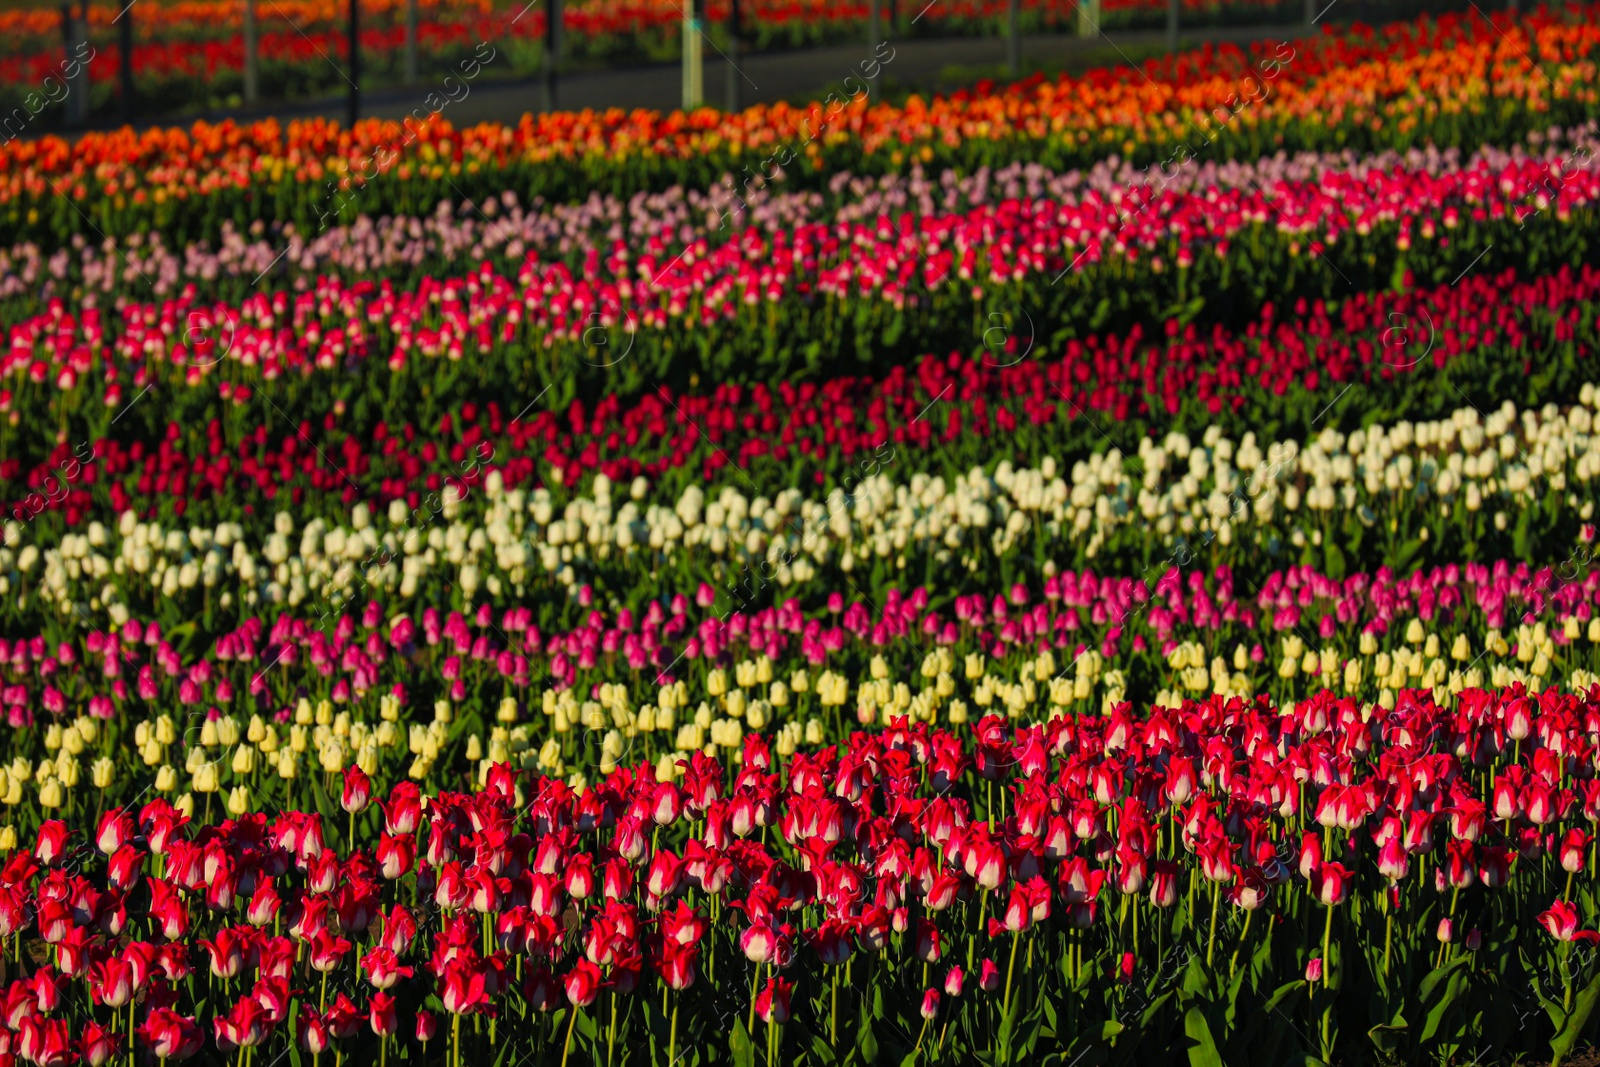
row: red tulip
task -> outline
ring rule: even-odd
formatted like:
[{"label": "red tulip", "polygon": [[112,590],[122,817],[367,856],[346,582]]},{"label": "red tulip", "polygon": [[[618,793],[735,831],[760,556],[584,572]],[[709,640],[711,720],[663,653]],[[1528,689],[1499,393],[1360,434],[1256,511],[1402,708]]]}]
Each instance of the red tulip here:
[{"label": "red tulip", "polygon": [[18,1037],[18,1050],[23,1057],[39,1067],[67,1067],[75,1058],[69,1024],[66,1020],[45,1019],[36,1016],[23,1019]]},{"label": "red tulip", "polygon": [[398,1029],[398,1018],[394,999],[387,992],[378,992],[373,995],[369,1005],[369,1020],[372,1031],[381,1038],[386,1038],[396,1033]]},{"label": "red tulip", "polygon": [[563,980],[563,986],[569,1002],[576,1008],[588,1007],[597,998],[603,983],[603,976],[599,967],[587,960],[579,960]]},{"label": "red tulip", "polygon": [[964,973],[960,965],[952,967],[947,974],[944,984],[944,992],[951,997],[959,997],[962,992],[964,981]]},{"label": "red tulip", "polygon": [[1336,906],[1348,899],[1354,880],[1354,875],[1340,864],[1331,862],[1320,865],[1313,873],[1311,881],[1313,893],[1321,903],[1330,906]]},{"label": "red tulip", "polygon": [[64,856],[70,833],[65,823],[60,820],[47,820],[41,824],[36,840],[34,852],[40,863],[48,867],[55,867]]},{"label": "red tulip", "polygon": [[145,1044],[159,1060],[183,1060],[195,1055],[201,1049],[204,1039],[203,1034],[192,1018],[182,1016],[164,1006],[151,1011],[138,1032]]},{"label": "red tulip", "polygon": [[670,939],[663,942],[659,970],[663,979],[670,988],[680,991],[690,987],[696,979],[695,967],[700,947],[696,944],[686,944]]},{"label": "red tulip", "polygon": [[1540,925],[1553,937],[1561,942],[1582,941],[1600,941],[1600,932],[1592,931],[1583,931],[1579,929],[1580,918],[1576,907],[1567,901],[1558,900],[1552,904],[1550,908],[1536,917]]},{"label": "red tulip", "polygon": [[348,813],[357,814],[365,810],[372,798],[372,784],[370,778],[355,764],[344,769],[344,783],[340,806]]},{"label": "red tulip", "polygon": [[1571,874],[1576,874],[1584,869],[1587,851],[1594,838],[1579,828],[1570,828],[1562,839],[1558,851],[1561,868]]},{"label": "red tulip", "polygon": [[767,1024],[782,1024],[790,1019],[790,1004],[793,987],[793,982],[774,975],[768,979],[755,1003],[756,1014]]},{"label": "red tulip", "polygon": [[403,977],[412,977],[413,968],[401,966],[398,957],[394,951],[386,946],[379,945],[367,953],[360,961],[361,969],[367,974],[369,982],[377,990],[389,990]]},{"label": "red tulip", "polygon": [[133,997],[135,992],[134,969],[125,957],[111,956],[89,966],[88,978],[92,999],[113,1009],[124,1007]]},{"label": "red tulip", "polygon": [[84,1026],[79,1042],[82,1058],[91,1067],[102,1067],[121,1052],[121,1036],[101,1027],[97,1022],[89,1021]]}]

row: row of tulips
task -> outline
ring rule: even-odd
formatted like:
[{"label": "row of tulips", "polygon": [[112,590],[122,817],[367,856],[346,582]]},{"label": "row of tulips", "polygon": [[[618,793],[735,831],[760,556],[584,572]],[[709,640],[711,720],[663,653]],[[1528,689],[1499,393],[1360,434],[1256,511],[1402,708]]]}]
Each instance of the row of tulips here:
[{"label": "row of tulips", "polygon": [[549,1062],[611,1064],[908,1062],[1143,1062],[1182,1055],[1203,1066],[1367,1057],[1446,1063],[1467,1049],[1485,1060],[1549,1050],[1558,1061],[1590,1033],[1600,980],[1594,925],[1600,693],[1468,690],[1446,704],[1410,691],[1391,709],[1322,692],[1290,708],[1238,697],[1022,725],[991,716],[958,733],[907,722],[779,756],[762,735],[748,735],[732,765],[698,753],[665,770],[623,765],[584,788],[496,764],[472,792],[383,785],[356,766],[343,769],[336,820],[300,805],[212,819],[158,796],[73,820],[1,828],[0,923],[10,945],[3,1033],[7,1054],[47,1067],[135,1055],[220,1062],[294,1054],[457,1064],[511,1047]]},{"label": "row of tulips", "polygon": [[[1126,335],[1067,342],[1061,359],[1046,361],[1025,318],[990,323],[978,358],[926,358],[876,379],[852,377],[676,393],[663,384],[632,402],[613,392],[594,404],[452,402],[459,397],[503,392],[492,366],[452,365],[454,377],[441,382],[430,365],[360,366],[368,388],[339,396],[334,367],[304,363],[252,368],[215,340],[174,339],[196,362],[151,379],[138,363],[126,392],[113,367],[83,357],[83,339],[99,335],[93,315],[77,319],[58,302],[35,321],[32,346],[1,358],[0,410],[11,418],[0,426],[0,491],[9,517],[51,530],[78,528],[93,511],[134,509],[143,519],[213,522],[269,512],[285,494],[303,516],[342,517],[358,498],[380,511],[399,499],[412,508],[475,457],[510,488],[550,488],[559,505],[601,473],[617,484],[644,477],[661,493],[738,477],[756,484],[831,487],[860,477],[860,463],[886,445],[921,468],[951,476],[1007,458],[1024,463],[1093,451],[1109,441],[1131,450],[1151,429],[1273,433],[1370,417],[1438,417],[1460,405],[1576,397],[1596,347],[1594,300],[1600,293],[1600,272],[1586,267],[1524,282],[1475,272],[1449,285],[1264,310],[1240,331],[1201,330],[1173,319],[1153,338],[1137,326]],[[421,408],[399,423],[392,404],[375,411],[363,398],[387,393]],[[168,340],[165,322],[142,341]],[[24,413],[54,411],[48,422]]]},{"label": "row of tulips", "polygon": [[356,761],[367,773],[445,786],[482,777],[497,760],[579,777],[639,759],[666,768],[694,753],[737,750],[748,733],[772,733],[779,752],[898,718],[957,727],[987,713],[1027,721],[1064,713],[1110,712],[1127,699],[1176,706],[1182,699],[1267,693],[1285,705],[1326,688],[1393,708],[1405,690],[1429,690],[1440,700],[1483,685],[1562,685],[1586,692],[1600,666],[1600,574],[1575,567],[1536,571],[1499,563],[1334,580],[1297,567],[1245,592],[1230,571],[1171,570],[1152,581],[1068,573],[1046,580],[1041,594],[1018,585],[1002,594],[959,596],[948,611],[933,605],[926,589],[890,590],[881,607],[835,594],[809,618],[796,601],[758,610],[721,607],[714,589],[617,610],[543,628],[529,608],[386,616],[378,603],[328,620],[283,614],[270,626],[258,617],[200,647],[191,630],[135,620],[108,633],[0,641],[0,693],[9,730],[11,763],[0,768],[0,803],[27,813],[81,807],[78,783],[91,780],[102,799],[149,791],[224,797],[232,807],[289,802],[302,782]]},{"label": "row of tulips", "polygon": [[[244,81],[243,4],[235,0],[187,0],[153,9],[137,26],[139,40],[131,54],[137,94],[146,107],[192,110],[200,93],[216,97],[242,93]],[[563,62],[575,64],[671,61],[681,54],[683,13],[666,0],[582,0],[562,6]],[[264,97],[290,97],[334,89],[341,81],[326,59],[343,57],[346,7],[322,1],[265,6],[259,17],[268,30],[259,40],[259,89]],[[480,41],[503,42],[506,59],[496,70],[501,76],[526,77],[542,70],[546,20],[542,4],[524,13],[514,4],[495,11],[486,3],[447,6],[432,2],[419,5],[418,43],[420,71],[449,70]],[[870,21],[870,5],[864,2],[746,0],[739,5],[743,52],[861,41]],[[13,43],[12,53],[0,60],[0,102],[10,106],[60,68],[60,11],[53,9],[0,10],[0,33]],[[405,67],[405,4],[363,2],[362,63],[367,80],[398,81]],[[1003,33],[1007,8],[1004,0],[947,0],[922,13],[904,11],[903,20],[917,37]],[[1258,22],[1274,14],[1277,0],[1182,0],[1188,25]],[[1018,25],[1023,33],[1072,32],[1079,18],[1071,0],[1020,0]],[[1109,30],[1161,23],[1166,0],[1105,0],[1099,22]],[[107,38],[96,58],[107,70],[119,70],[121,58],[111,21],[116,12],[90,8],[91,39]],[[713,47],[727,49],[729,2],[717,0],[707,5],[707,32]],[[115,112],[117,86],[106,82],[96,105]]]},{"label": "row of tulips", "polygon": [[1445,419],[1372,426],[1346,434],[1329,427],[1304,440],[1261,441],[1252,430],[1236,442],[1213,426],[1197,441],[1178,433],[1142,438],[1135,456],[1114,448],[1071,461],[1047,455],[1033,468],[1009,461],[948,476],[921,470],[886,444],[861,460],[846,491],[762,490],[747,479],[653,496],[643,477],[623,486],[597,475],[589,491],[557,499],[548,488],[509,489],[500,471],[442,482],[411,508],[398,499],[376,516],[362,503],[330,520],[279,510],[271,521],[164,526],[125,510],[112,527],[97,521],[58,537],[12,518],[0,554],[0,590],[8,626],[37,629],[46,618],[102,626],[136,616],[188,622],[210,634],[273,605],[335,607],[354,597],[397,598],[402,605],[464,605],[477,597],[564,599],[592,583],[608,598],[662,585],[732,587],[757,572],[771,589],[816,600],[847,584],[874,589],[909,581],[939,586],[946,597],[962,592],[963,570],[991,587],[1046,574],[1049,566],[1158,567],[1186,553],[1212,565],[1283,566],[1297,561],[1323,566],[1333,574],[1383,565],[1405,570],[1428,554],[1443,560],[1502,556],[1555,563],[1578,558],[1593,536],[1592,483],[1600,473],[1599,390],[1585,384],[1574,407],[1458,409]]},{"label": "row of tulips", "polygon": [[1599,228],[1600,172],[1580,167],[1554,179],[1551,164],[1527,159],[1496,169],[1483,160],[1454,171],[1327,172],[1313,183],[1163,192],[1133,202],[1091,194],[1076,202],[1009,200],[956,214],[811,223],[769,233],[747,228],[723,244],[699,239],[676,249],[665,240],[587,249],[578,270],[530,251],[514,271],[487,263],[399,290],[387,281],[322,278],[300,293],[257,286],[237,304],[206,299],[194,288],[173,299],[70,308],[59,298],[9,328],[3,368],[70,388],[98,359],[118,374],[106,387],[107,407],[163,377],[230,377],[233,369],[257,367],[264,378],[311,366],[384,360],[394,371],[411,363],[470,362],[484,391],[497,396],[509,380],[558,402],[601,389],[630,393],[697,375],[764,381],[797,374],[836,373],[845,363],[875,368],[931,351],[980,351],[1000,333],[1019,360],[1025,333],[1047,352],[1099,330],[1165,320],[1248,323],[1262,304],[1383,288],[1407,278],[1442,287],[1469,270],[1546,272],[1583,262]]},{"label": "row of tulips", "polygon": [[[1454,148],[1358,153],[1278,153],[1252,161],[1197,160],[1155,175],[1125,159],[1102,160],[1087,168],[1057,172],[1035,163],[1012,163],[994,170],[929,172],[919,163],[903,174],[863,175],[836,171],[823,189],[793,189],[786,174],[740,188],[731,174],[710,188],[674,188],[624,197],[595,193],[579,204],[524,203],[511,189],[476,205],[446,198],[427,215],[375,219],[365,215],[291,242],[295,227],[254,223],[244,232],[225,221],[217,241],[197,240],[170,246],[160,231],[92,241],[78,234],[65,246],[52,249],[24,241],[0,252],[1,320],[23,318],[22,304],[52,297],[114,303],[119,296],[172,298],[192,283],[208,297],[238,302],[290,246],[272,275],[277,286],[304,292],[321,276],[386,279],[407,288],[466,264],[492,262],[501,270],[516,270],[529,250],[581,273],[588,254],[604,255],[621,240],[663,258],[700,239],[712,246],[735,240],[748,227],[773,237],[809,223],[872,223],[882,214],[923,218],[961,215],[987,204],[1024,201],[1075,204],[1091,197],[1144,203],[1156,187],[1204,198],[1210,189],[1319,188],[1325,176],[1335,196],[1369,179],[1380,184],[1391,174],[1443,175],[1482,169],[1490,173],[1544,174],[1558,190],[1567,175],[1587,165],[1580,153],[1600,141],[1600,123],[1591,121],[1577,128],[1539,132],[1507,149],[1487,145],[1467,152]],[[1550,195],[1542,181],[1521,183],[1529,208],[1537,195]]]},{"label": "row of tulips", "polygon": [[422,214],[450,196],[484,200],[509,188],[558,200],[583,200],[596,187],[620,194],[677,184],[710,185],[724,174],[793,169],[795,181],[823,186],[833,172],[889,173],[915,161],[967,170],[1025,158],[1062,170],[1118,154],[1149,164],[1173,159],[1180,144],[1201,138],[1196,154],[1248,160],[1278,150],[1399,147],[1515,141],[1531,130],[1588,119],[1600,24],[1543,10],[1522,19],[1450,16],[1387,27],[1382,35],[1362,28],[1297,42],[1208,49],[1149,62],[1142,71],[1093,71],[1081,78],[1035,79],[996,92],[990,87],[896,105],[834,99],[805,107],[759,106],[734,115],[612,111],[529,115],[514,127],[488,124],[461,131],[442,120],[425,123],[414,139],[394,123],[366,122],[349,131],[327,122],[196,125],[193,129],[91,134],[71,143],[48,137],[0,146],[0,217],[10,234],[58,245],[75,233],[123,235],[160,228],[180,240],[219,234],[222,222],[292,221],[309,232],[328,206],[328,182],[357,183],[344,212]]}]

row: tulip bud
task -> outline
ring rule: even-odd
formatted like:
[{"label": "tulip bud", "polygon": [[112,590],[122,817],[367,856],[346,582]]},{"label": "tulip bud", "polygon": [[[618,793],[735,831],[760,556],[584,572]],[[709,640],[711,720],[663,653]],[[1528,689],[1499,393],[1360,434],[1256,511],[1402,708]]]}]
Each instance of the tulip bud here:
[{"label": "tulip bud", "polygon": [[438,1019],[433,1013],[426,1010],[421,1010],[416,1014],[415,1029],[416,1039],[424,1044],[433,1039],[437,1032],[438,1026]]},{"label": "tulip bud", "polygon": [[1468,931],[1465,940],[1465,946],[1468,951],[1475,952],[1481,948],[1482,942],[1482,931],[1475,927]]},{"label": "tulip bud", "polygon": [[923,1018],[930,1021],[937,1017],[940,1005],[940,992],[936,989],[930,988],[925,991],[920,1010]]},{"label": "tulip bud", "polygon": [[1437,938],[1440,942],[1448,944],[1453,941],[1454,926],[1452,918],[1444,917],[1439,922],[1436,933]]},{"label": "tulip bud", "polygon": [[1323,974],[1323,962],[1321,958],[1314,958],[1308,962],[1305,972],[1305,978],[1308,983],[1316,983],[1322,980]]},{"label": "tulip bud", "polygon": [[992,960],[986,959],[982,961],[979,984],[982,990],[987,993],[994,993],[1000,986],[1001,979],[999,969]]},{"label": "tulip bud", "polygon": [[954,966],[947,974],[944,984],[944,992],[951,997],[960,997],[963,988],[965,976],[961,966]]}]

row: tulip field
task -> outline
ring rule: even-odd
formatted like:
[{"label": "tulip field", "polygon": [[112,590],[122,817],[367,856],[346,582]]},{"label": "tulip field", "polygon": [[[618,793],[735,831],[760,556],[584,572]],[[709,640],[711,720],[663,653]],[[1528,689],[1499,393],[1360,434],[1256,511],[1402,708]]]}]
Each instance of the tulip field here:
[{"label": "tulip field", "polygon": [[[1559,1064],[1591,1062],[1600,1033],[1600,125],[1600,2],[1363,25],[899,102],[860,95],[740,111],[554,113],[460,129],[427,105],[408,123],[283,120],[8,140],[0,163],[0,1066],[619,1067]],[[221,25],[202,0],[169,15]]]}]

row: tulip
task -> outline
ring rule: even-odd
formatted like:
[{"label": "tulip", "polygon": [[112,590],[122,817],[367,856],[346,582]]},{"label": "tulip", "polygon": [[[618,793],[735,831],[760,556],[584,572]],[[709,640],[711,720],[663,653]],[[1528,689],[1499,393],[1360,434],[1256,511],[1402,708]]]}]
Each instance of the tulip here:
[{"label": "tulip", "polygon": [[964,981],[964,973],[961,967],[957,965],[952,967],[946,976],[944,984],[944,992],[950,997],[961,997]]},{"label": "tulip", "polygon": [[203,1035],[192,1018],[182,1016],[164,1006],[152,1010],[138,1032],[145,1044],[157,1058],[162,1060],[187,1059],[199,1051],[203,1042]]},{"label": "tulip", "polygon": [[1344,903],[1348,899],[1354,880],[1352,873],[1339,863],[1323,863],[1313,872],[1311,880],[1313,893],[1320,902],[1331,907]]},{"label": "tulip", "polygon": [[603,982],[603,977],[599,968],[586,960],[579,960],[563,980],[563,986],[569,1002],[576,1008],[583,1008],[592,1004],[597,997]]},{"label": "tulip", "polygon": [[112,1059],[118,1056],[121,1050],[121,1036],[101,1027],[98,1023],[91,1021],[85,1024],[79,1043],[83,1060],[90,1067],[102,1067]]},{"label": "tulip", "polygon": [[790,1002],[794,983],[779,977],[769,977],[755,1002],[755,1012],[768,1024],[782,1024],[790,1019]]},{"label": "tulip", "polygon": [[1568,830],[1562,839],[1558,852],[1560,865],[1570,875],[1574,875],[1583,870],[1586,860],[1586,853],[1593,840],[1592,836],[1577,827]]},{"label": "tulip", "polygon": [[1559,942],[1586,941],[1600,941],[1600,932],[1579,930],[1580,920],[1577,909],[1569,902],[1557,900],[1545,911],[1536,916],[1537,922],[1553,937]]},{"label": "tulip", "polygon": [[372,1032],[384,1040],[398,1031],[398,1019],[394,999],[384,991],[373,994],[369,1007],[369,1019]]}]

